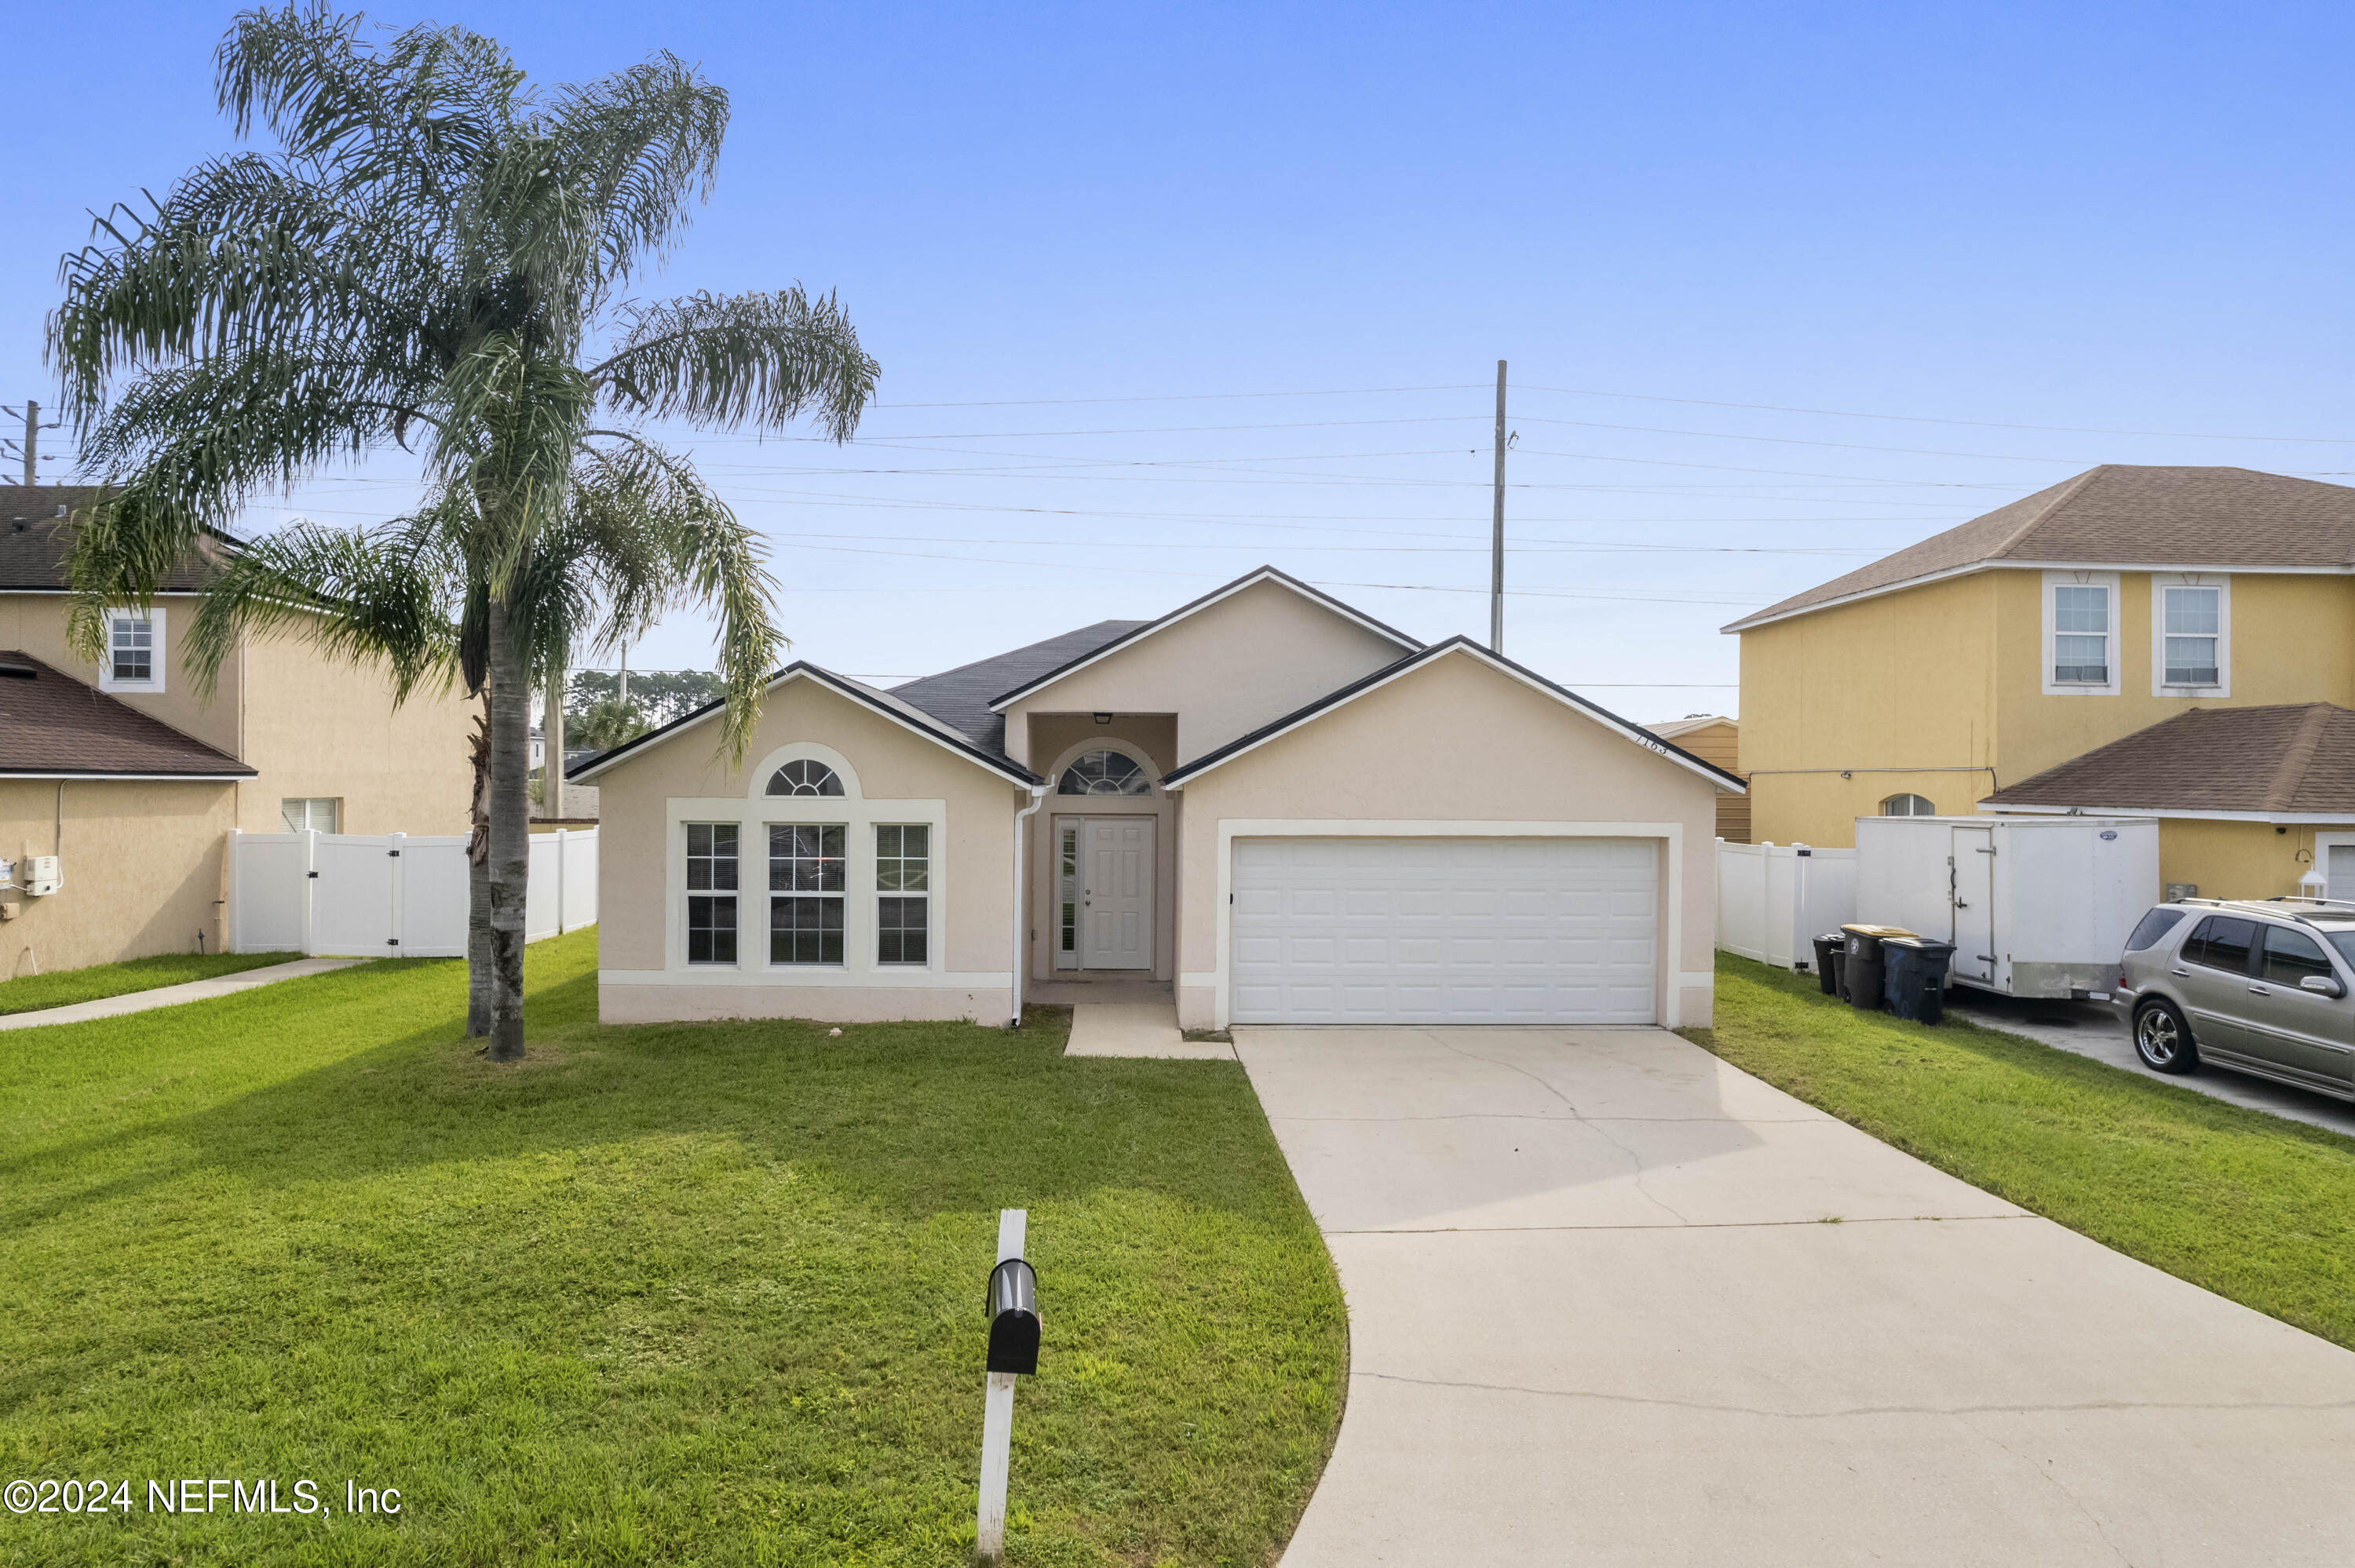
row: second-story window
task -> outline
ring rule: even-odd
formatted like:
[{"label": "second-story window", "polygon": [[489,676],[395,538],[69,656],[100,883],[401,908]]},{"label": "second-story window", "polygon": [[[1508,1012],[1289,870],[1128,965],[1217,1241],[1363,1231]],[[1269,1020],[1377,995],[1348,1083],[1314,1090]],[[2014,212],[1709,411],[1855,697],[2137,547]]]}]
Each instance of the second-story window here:
[{"label": "second-story window", "polygon": [[2055,586],[2052,681],[2060,683],[2106,684],[2110,679],[2110,591],[2106,585],[2062,585]]},{"label": "second-story window", "polygon": [[161,607],[145,610],[114,610],[107,614],[107,646],[100,681],[101,690],[158,692],[165,690],[165,613]]},{"label": "second-story window", "polygon": [[2169,685],[2218,685],[2222,589],[2214,587],[2170,587],[2164,588],[2164,681]]}]

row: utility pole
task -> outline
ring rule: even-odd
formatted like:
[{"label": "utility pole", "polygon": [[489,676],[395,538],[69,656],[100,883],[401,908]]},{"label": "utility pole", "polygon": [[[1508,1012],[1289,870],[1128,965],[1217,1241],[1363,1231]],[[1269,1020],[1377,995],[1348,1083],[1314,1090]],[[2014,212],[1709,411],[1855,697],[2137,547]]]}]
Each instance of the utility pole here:
[{"label": "utility pole", "polygon": [[[11,446],[17,449],[23,463],[23,483],[28,487],[37,484],[38,437],[40,430],[59,429],[62,421],[53,421],[44,424],[39,420],[40,404],[29,400],[23,408],[24,429],[21,439],[0,439],[0,451]],[[14,408],[0,406],[0,409],[12,416],[19,411]]]},{"label": "utility pole", "polygon": [[1490,647],[1493,653],[1503,654],[1505,556],[1505,486],[1507,434],[1507,361],[1500,359],[1497,366],[1497,379],[1493,506],[1492,575]]}]

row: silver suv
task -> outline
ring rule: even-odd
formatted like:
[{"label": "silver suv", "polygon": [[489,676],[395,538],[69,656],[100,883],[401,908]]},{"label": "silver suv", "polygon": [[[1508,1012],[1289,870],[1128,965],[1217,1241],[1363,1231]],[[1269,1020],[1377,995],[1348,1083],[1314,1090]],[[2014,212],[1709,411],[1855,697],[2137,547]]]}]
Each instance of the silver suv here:
[{"label": "silver suv", "polygon": [[2139,1057],[2147,1066],[2163,1073],[2188,1074],[2204,1062],[2346,1098],[2355,1093],[2355,904],[2288,899],[2239,902],[2190,899],[2151,908],[2129,937],[2111,1004],[2127,1020]]}]

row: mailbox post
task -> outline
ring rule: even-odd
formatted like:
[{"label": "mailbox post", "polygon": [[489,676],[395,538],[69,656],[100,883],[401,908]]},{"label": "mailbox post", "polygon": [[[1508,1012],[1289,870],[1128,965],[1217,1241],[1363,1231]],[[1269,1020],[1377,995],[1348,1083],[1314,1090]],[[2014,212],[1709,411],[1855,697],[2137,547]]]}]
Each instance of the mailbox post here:
[{"label": "mailbox post", "polygon": [[978,1505],[976,1551],[983,1562],[995,1564],[1002,1556],[1010,1452],[1010,1429],[1017,1377],[1036,1372],[1040,1338],[1034,1271],[1022,1255],[1027,1237],[1027,1210],[1005,1210],[1000,1214],[996,1263],[988,1280],[986,1308],[990,1319],[986,1366],[987,1379]]}]

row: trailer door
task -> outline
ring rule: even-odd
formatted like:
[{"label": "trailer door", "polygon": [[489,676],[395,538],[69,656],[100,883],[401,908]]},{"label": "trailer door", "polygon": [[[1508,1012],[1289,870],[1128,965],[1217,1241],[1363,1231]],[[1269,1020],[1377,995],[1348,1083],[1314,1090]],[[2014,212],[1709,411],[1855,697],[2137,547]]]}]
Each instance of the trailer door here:
[{"label": "trailer door", "polygon": [[1952,879],[1954,906],[1952,939],[1955,948],[1951,965],[1955,978],[1992,984],[1996,974],[1993,882],[1994,843],[1992,829],[1957,827],[1953,831]]}]

